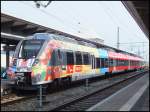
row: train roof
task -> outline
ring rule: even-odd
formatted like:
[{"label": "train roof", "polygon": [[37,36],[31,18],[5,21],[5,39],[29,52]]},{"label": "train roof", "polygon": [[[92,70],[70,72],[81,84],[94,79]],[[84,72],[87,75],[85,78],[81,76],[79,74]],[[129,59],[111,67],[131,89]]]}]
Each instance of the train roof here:
[{"label": "train roof", "polygon": [[66,41],[74,43],[79,43],[77,44],[84,45],[94,47],[101,48],[105,49],[109,51],[113,51],[119,53],[127,54],[128,55],[135,56],[141,58],[143,58],[135,54],[124,51],[113,47],[108,46],[104,44],[102,44],[89,40],[79,37],[67,34],[69,35],[65,36],[57,34],[45,33],[35,33],[36,34],[34,34],[36,38],[37,36],[35,35],[42,35],[40,34],[45,35],[51,35],[49,36],[47,37],[50,38],[51,38],[51,36],[55,39],[58,40]]}]

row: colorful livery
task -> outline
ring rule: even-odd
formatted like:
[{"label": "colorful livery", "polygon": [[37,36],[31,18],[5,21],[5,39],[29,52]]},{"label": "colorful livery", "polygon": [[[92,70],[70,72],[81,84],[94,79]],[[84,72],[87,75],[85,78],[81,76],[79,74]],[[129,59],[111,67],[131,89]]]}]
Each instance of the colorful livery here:
[{"label": "colorful livery", "polygon": [[108,73],[118,72],[122,71],[142,68],[142,65],[143,59],[137,56],[133,55],[133,56],[126,53],[118,53],[112,50],[104,49],[106,48],[98,48],[94,45],[90,43],[82,42],[71,38],[53,34],[43,33],[37,33],[32,36],[25,38],[19,42],[19,43],[16,48],[12,61],[7,71],[8,76],[11,81],[13,85],[15,85],[19,86],[20,84],[24,86],[31,86],[35,85],[52,83],[52,82],[65,79],[68,79],[68,81],[74,81],[87,78],[104,75]]}]

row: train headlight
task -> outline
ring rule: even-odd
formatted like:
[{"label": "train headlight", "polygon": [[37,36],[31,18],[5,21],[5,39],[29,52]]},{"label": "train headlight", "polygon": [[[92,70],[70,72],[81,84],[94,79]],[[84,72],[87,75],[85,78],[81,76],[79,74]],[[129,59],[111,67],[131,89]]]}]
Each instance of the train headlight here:
[{"label": "train headlight", "polygon": [[34,64],[33,62],[33,66],[37,65],[39,63],[39,59],[35,59]]}]

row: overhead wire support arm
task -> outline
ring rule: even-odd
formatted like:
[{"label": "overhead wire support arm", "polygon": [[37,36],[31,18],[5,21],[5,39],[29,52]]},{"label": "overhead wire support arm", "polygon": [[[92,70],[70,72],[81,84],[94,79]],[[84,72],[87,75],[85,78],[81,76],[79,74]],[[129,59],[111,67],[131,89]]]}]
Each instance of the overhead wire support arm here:
[{"label": "overhead wire support arm", "polygon": [[37,8],[41,8],[39,7],[41,6],[45,8],[53,1],[48,1],[46,2],[48,3],[44,4],[40,1],[34,1],[36,5]]}]

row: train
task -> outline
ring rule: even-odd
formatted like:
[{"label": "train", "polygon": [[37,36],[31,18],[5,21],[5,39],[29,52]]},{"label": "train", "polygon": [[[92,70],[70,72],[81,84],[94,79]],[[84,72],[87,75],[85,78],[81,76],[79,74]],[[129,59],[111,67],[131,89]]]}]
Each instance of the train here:
[{"label": "train", "polygon": [[94,77],[101,76],[117,72],[142,69],[144,60],[140,57],[136,55],[130,53],[124,52],[118,52],[114,50],[103,47],[98,47],[92,43],[84,42],[65,36],[55,34],[45,33],[36,33],[31,36],[25,38],[19,42],[14,53],[12,60],[6,72],[10,81],[10,84],[16,87],[20,87],[24,88],[31,87],[35,87],[39,85],[44,85],[56,82],[61,84],[63,80],[70,82],[84,79]]}]

